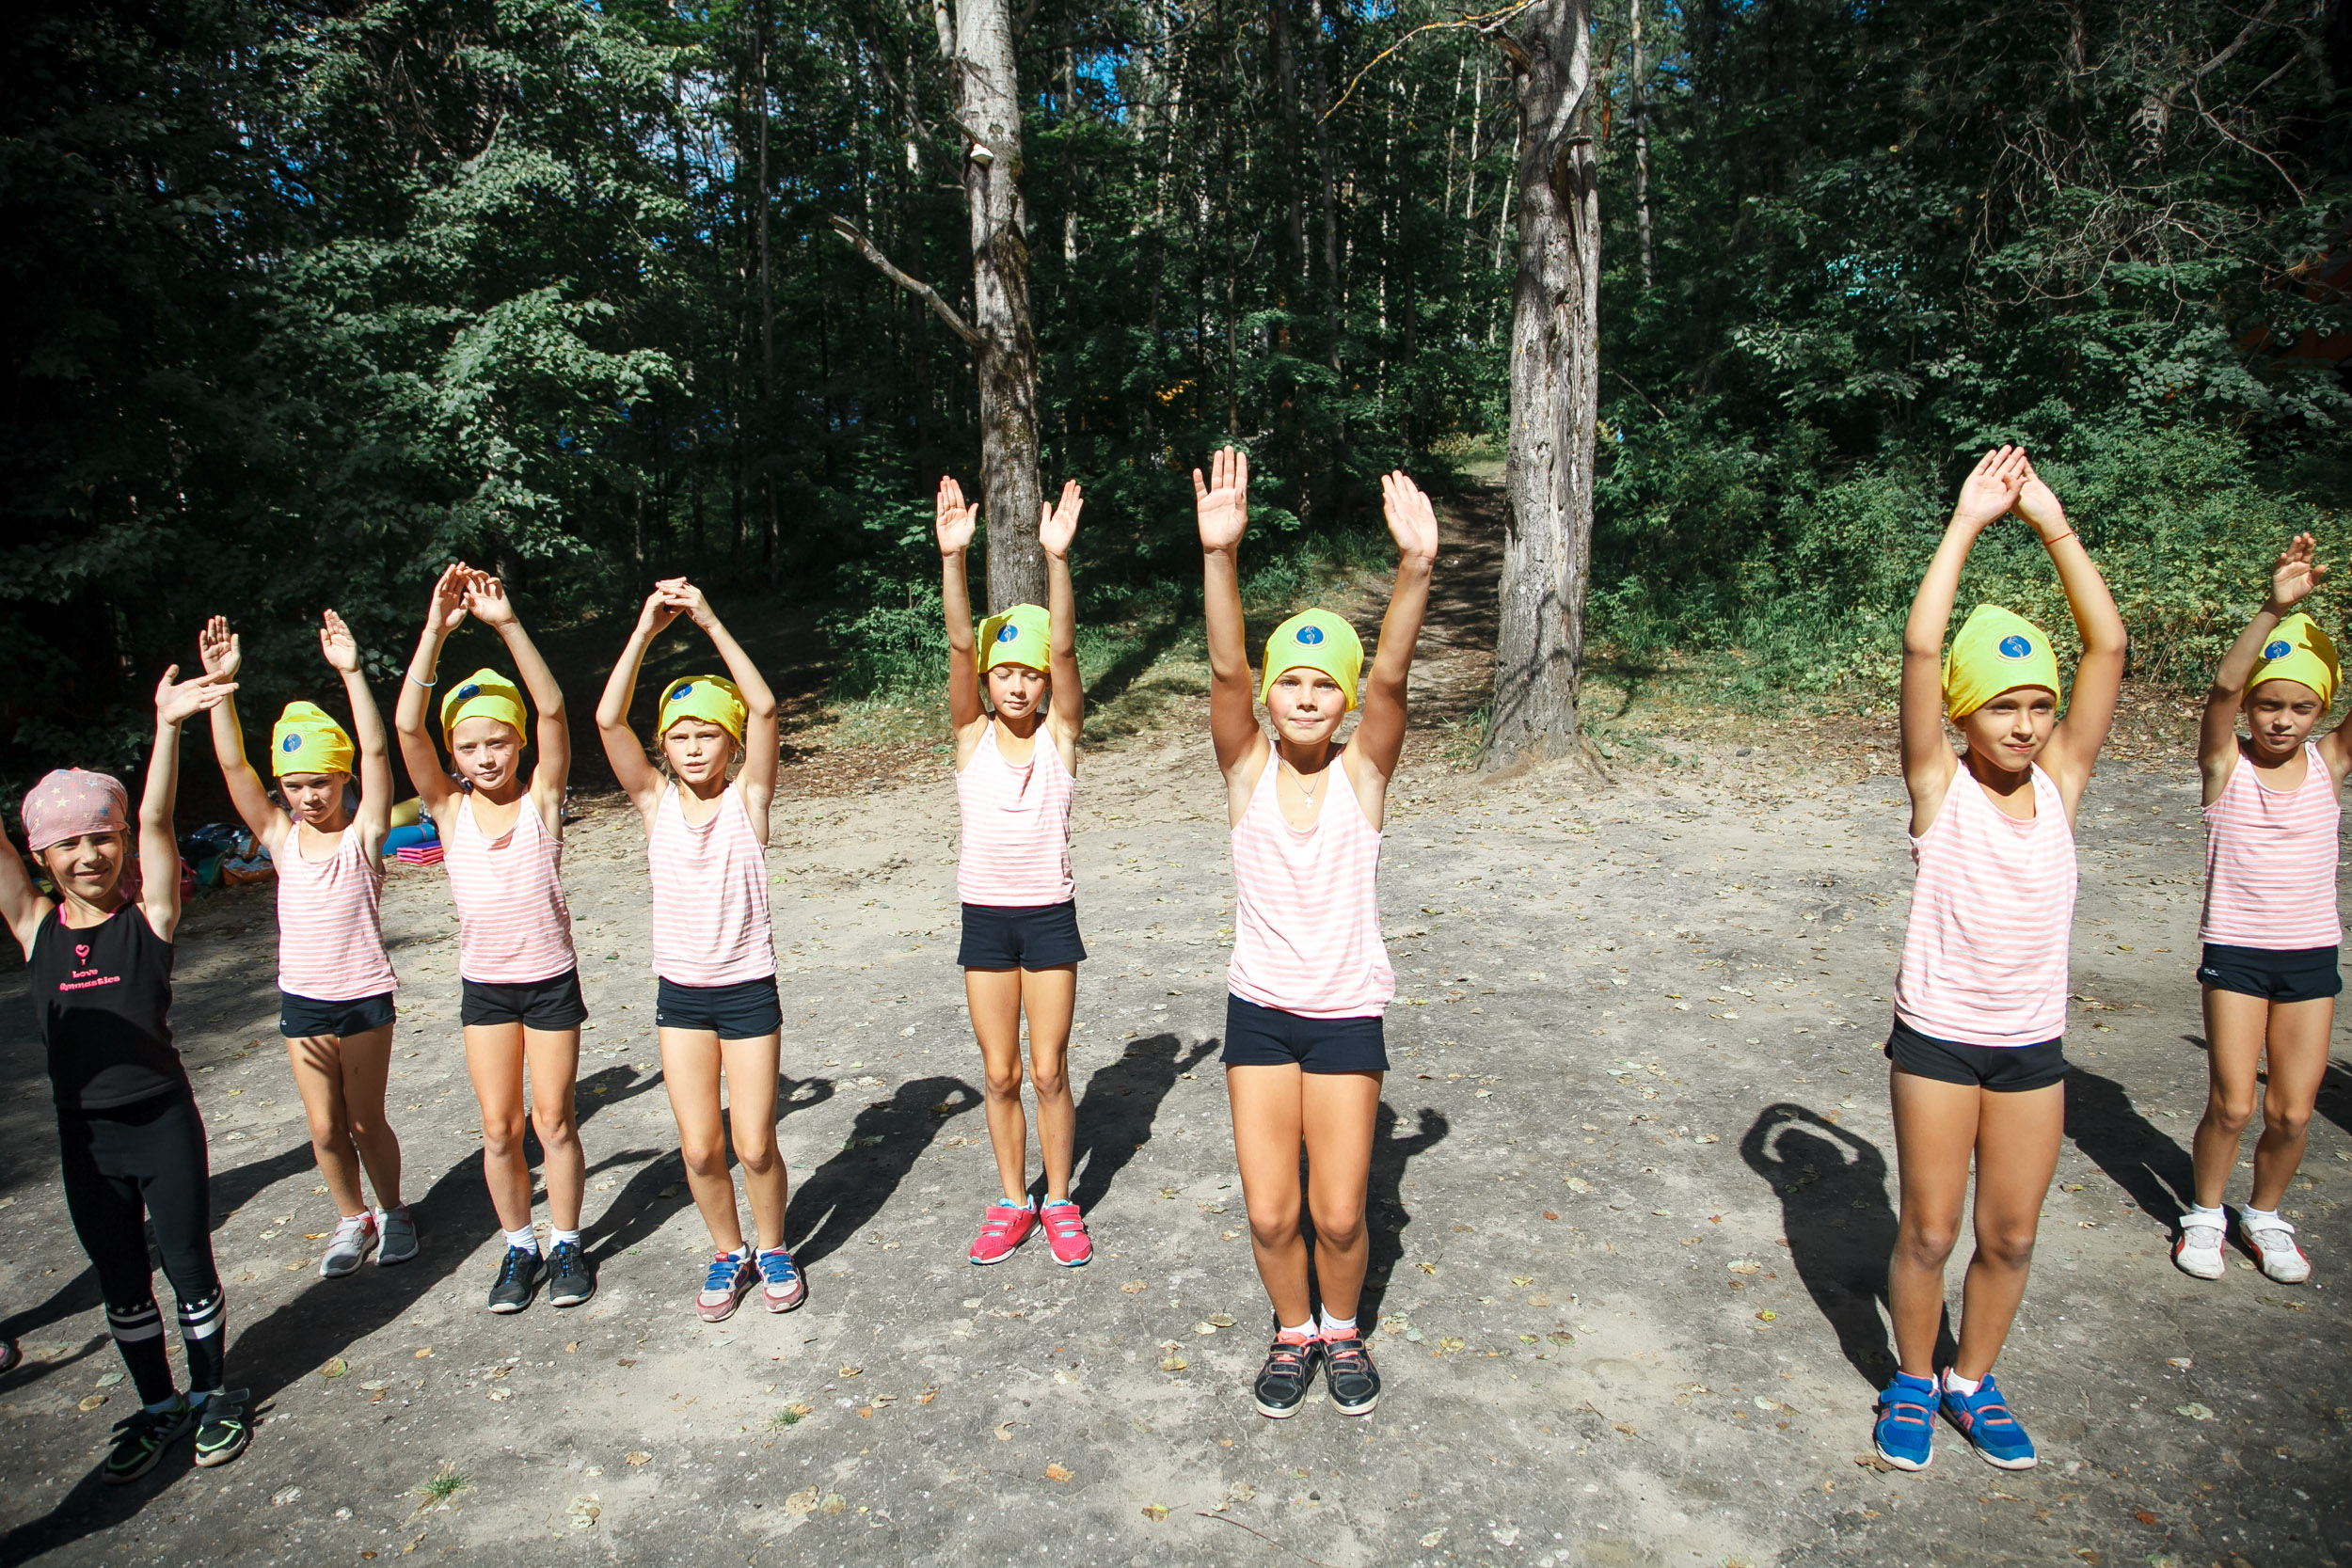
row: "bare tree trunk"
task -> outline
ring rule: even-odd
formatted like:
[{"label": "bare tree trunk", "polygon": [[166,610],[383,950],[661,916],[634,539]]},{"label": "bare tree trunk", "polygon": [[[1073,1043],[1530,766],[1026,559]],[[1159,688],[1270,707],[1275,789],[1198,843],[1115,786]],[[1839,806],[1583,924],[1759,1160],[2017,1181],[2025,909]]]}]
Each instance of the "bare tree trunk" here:
[{"label": "bare tree trunk", "polygon": [[1516,37],[1499,36],[1516,75],[1520,128],[1518,268],[1513,296],[1506,528],[1494,693],[1483,766],[1491,768],[1549,754],[1573,754],[1579,750],[1578,707],[1591,545],[1597,371],[1597,185],[1595,151],[1587,128],[1591,97],[1590,0],[1537,0]]},{"label": "bare tree trunk", "polygon": [[771,232],[771,195],[770,141],[771,112],[768,84],[766,45],[769,27],[767,9],[763,4],[755,13],[755,59],[759,98],[756,125],[757,163],[757,242],[760,276],[762,366],[760,385],[761,428],[764,449],[760,456],[760,481],[764,513],[760,559],[769,587],[775,586],[779,519],[772,443],[776,440],[774,400],[774,313]]},{"label": "bare tree trunk", "polygon": [[1629,93],[1634,136],[1636,217],[1640,275],[1645,291],[1651,286],[1653,270],[1650,206],[1648,193],[1648,157],[1645,107],[1644,98],[1644,65],[1641,0],[1629,0],[1630,24]]}]

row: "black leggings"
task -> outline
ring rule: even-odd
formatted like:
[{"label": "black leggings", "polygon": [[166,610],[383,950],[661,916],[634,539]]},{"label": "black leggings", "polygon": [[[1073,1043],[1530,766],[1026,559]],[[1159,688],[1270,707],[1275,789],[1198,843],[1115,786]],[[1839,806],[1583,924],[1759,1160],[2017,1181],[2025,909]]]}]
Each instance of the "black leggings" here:
[{"label": "black leggings", "polygon": [[170,1399],[174,1389],[151,1275],[145,1224],[152,1223],[166,1275],[174,1291],[192,1391],[207,1392],[223,1387],[226,1305],[211,1247],[209,1173],[204,1128],[192,1096],[185,1088],[103,1112],[59,1112],[63,1187],[77,1236],[97,1271],[112,1334],[144,1404]]}]

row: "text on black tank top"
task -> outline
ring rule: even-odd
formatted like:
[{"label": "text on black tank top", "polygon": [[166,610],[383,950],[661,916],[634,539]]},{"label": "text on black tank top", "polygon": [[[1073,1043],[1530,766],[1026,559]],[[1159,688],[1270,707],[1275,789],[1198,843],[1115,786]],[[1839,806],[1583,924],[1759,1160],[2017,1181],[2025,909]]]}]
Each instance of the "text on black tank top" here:
[{"label": "text on black tank top", "polygon": [[39,925],[28,964],[30,989],[56,1104],[63,1110],[97,1111],[119,1107],[188,1085],[168,1025],[174,947],[158,937],[136,904],[126,904],[98,927],[68,927],[54,910]]}]

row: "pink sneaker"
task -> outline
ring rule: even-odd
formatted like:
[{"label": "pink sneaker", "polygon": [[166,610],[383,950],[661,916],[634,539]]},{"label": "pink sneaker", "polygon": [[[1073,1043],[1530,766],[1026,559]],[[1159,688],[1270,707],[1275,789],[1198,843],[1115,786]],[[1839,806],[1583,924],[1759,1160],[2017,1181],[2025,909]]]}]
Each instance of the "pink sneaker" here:
[{"label": "pink sneaker", "polygon": [[1040,1212],[1039,1222],[1046,1231],[1053,1259],[1059,1265],[1070,1268],[1085,1266],[1091,1259],[1091,1243],[1079,1209],[1073,1201],[1047,1201]]},{"label": "pink sneaker", "polygon": [[732,1316],[742,1298],[760,1280],[759,1271],[748,1255],[717,1254],[707,1272],[696,1304],[698,1315],[704,1322],[717,1323]]},{"label": "pink sneaker", "polygon": [[999,1202],[989,1207],[985,1213],[982,1227],[967,1257],[973,1265],[989,1265],[1008,1259],[1037,1225],[1037,1214],[1029,1204],[1017,1205]]}]

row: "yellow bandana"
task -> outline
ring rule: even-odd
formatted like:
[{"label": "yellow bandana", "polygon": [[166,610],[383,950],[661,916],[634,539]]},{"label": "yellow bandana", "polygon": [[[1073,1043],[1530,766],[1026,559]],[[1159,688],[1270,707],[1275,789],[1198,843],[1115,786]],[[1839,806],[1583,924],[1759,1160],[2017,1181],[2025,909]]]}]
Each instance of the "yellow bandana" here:
[{"label": "yellow bandana", "polygon": [[271,752],[274,775],[350,773],[355,751],[351,736],[334,719],[310,702],[297,701],[287,705],[274,727]]},{"label": "yellow bandana", "polygon": [[2012,611],[1986,603],[1973,611],[1951,644],[1944,664],[1943,688],[1949,715],[1955,721],[1963,719],[2001,693],[2026,687],[2048,689],[2055,696],[2060,692],[2059,670],[2047,634]]},{"label": "yellow bandana", "polygon": [[442,703],[441,717],[445,744],[458,721],[470,717],[489,717],[513,728],[523,744],[528,745],[527,713],[520,690],[510,681],[487,668],[477,671],[449,693]]},{"label": "yellow bandana", "polygon": [[1277,676],[1288,670],[1307,667],[1329,674],[1344,692],[1347,710],[1358,706],[1358,686],[1364,653],[1359,635],[1343,618],[1326,610],[1311,610],[1296,614],[1277,627],[1266,642],[1261,687],[1261,702],[1264,702]]},{"label": "yellow bandana", "polygon": [[714,723],[725,730],[739,748],[743,742],[747,709],[737,686],[725,677],[705,674],[682,678],[670,684],[664,690],[660,710],[658,734],[665,736],[674,724],[683,719],[696,719]]},{"label": "yellow bandana", "polygon": [[2330,706],[2342,675],[2338,656],[2331,639],[2307,615],[2298,611],[2280,621],[2266,642],[2248,687],[2249,691],[2266,681],[2283,679],[2297,681],[2311,688],[2317,695],[2324,709]]},{"label": "yellow bandana", "polygon": [[983,620],[977,631],[980,673],[983,677],[997,664],[1011,663],[1050,673],[1050,616],[1044,608],[1025,602]]}]

